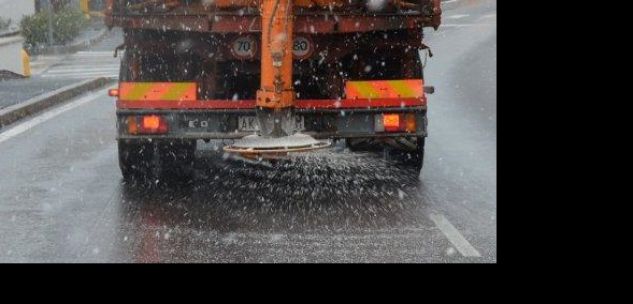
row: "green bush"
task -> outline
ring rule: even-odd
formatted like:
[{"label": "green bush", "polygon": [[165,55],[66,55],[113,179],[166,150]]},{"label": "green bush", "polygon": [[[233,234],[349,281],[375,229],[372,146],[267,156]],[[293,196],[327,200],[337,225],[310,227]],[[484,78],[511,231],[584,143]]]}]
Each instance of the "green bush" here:
[{"label": "green bush", "polygon": [[[82,12],[75,9],[64,8],[53,14],[53,35],[55,44],[61,45],[70,42],[76,37],[87,22]],[[21,32],[25,39],[26,48],[30,48],[48,43],[48,21],[51,14],[47,12],[42,12],[29,16],[25,16],[20,23]]]}]

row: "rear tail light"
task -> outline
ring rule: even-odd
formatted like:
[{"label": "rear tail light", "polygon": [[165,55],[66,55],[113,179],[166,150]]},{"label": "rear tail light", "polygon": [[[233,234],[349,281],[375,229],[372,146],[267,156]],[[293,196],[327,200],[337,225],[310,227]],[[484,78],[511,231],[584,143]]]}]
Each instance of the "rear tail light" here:
[{"label": "rear tail light", "polygon": [[168,128],[166,120],[164,117],[156,115],[146,115],[142,116],[142,120],[140,124],[140,133],[153,134],[162,134],[167,133]]},{"label": "rear tail light", "polygon": [[384,130],[387,132],[393,132],[400,131],[401,129],[400,114],[383,114],[383,120]]},{"label": "rear tail light", "polygon": [[141,116],[131,116],[127,118],[128,133],[133,135],[140,134],[164,134],[168,132],[168,125],[167,121],[163,116],[155,115],[145,115]]},{"label": "rear tail light", "polygon": [[400,114],[390,113],[385,114],[379,114],[375,115],[374,120],[374,126],[376,132],[400,132],[415,133],[417,125],[416,124],[416,117],[414,113]]},{"label": "rear tail light", "polygon": [[415,133],[417,128],[416,122],[416,118],[415,114],[411,113],[407,113],[409,114],[405,114],[405,131],[409,133]]},{"label": "rear tail light", "polygon": [[129,134],[134,135],[138,134],[138,126],[137,121],[135,116],[131,116],[127,118],[128,132]]},{"label": "rear tail light", "polygon": [[117,89],[112,89],[108,90],[108,95],[111,97],[118,97],[119,95],[119,90]]}]

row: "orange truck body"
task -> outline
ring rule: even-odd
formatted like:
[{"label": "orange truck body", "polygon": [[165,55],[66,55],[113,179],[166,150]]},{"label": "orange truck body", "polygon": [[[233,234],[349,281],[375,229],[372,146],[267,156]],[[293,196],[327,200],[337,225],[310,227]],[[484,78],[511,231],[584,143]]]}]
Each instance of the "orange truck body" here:
[{"label": "orange truck body", "polygon": [[[426,98],[420,51],[428,47],[423,43],[423,28],[439,28],[441,21],[440,0],[150,0],[106,0],[104,13],[107,26],[121,28],[125,31],[124,54],[117,97],[118,140],[134,140],[140,138],[173,139],[236,139],[252,133],[252,129],[241,129],[258,107],[281,108],[291,107],[306,120],[301,122],[306,134],[319,138],[391,138],[426,137]],[[137,133],[145,115],[154,115],[147,119],[158,127],[154,116],[164,117],[159,122],[167,127],[165,132]]]}]

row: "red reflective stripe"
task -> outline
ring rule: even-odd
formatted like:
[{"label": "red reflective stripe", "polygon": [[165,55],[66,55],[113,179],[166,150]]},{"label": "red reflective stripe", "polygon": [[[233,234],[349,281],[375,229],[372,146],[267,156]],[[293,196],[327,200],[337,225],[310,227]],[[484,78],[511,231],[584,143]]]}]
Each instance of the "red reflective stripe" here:
[{"label": "red reflective stripe", "polygon": [[[255,108],[255,100],[240,100],[236,101],[230,100],[204,100],[182,101],[163,101],[141,100],[133,101],[117,100],[117,107],[123,109],[250,109]],[[329,109],[370,108],[426,106],[426,98],[415,98],[397,99],[393,99],[343,99],[339,101],[330,99],[314,100],[295,100],[295,107],[301,109]]]},{"label": "red reflective stripe", "polygon": [[334,109],[339,108],[343,109],[348,108],[363,108],[386,107],[401,107],[424,106],[426,105],[426,98],[387,99],[343,99],[339,101],[333,100],[296,100],[296,108],[319,108]]},{"label": "red reflective stripe", "polygon": [[117,108],[136,109],[246,109],[255,108],[255,100],[241,100],[237,101],[225,100],[204,100],[182,101],[157,101],[145,100],[131,101],[117,100]]}]

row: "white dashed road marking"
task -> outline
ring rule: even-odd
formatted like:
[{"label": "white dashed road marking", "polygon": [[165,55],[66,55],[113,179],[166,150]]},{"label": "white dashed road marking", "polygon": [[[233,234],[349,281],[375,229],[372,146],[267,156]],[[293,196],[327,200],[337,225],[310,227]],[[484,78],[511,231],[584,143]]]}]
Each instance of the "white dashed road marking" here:
[{"label": "white dashed road marking", "polygon": [[489,18],[493,18],[497,16],[496,15],[495,13],[491,14],[487,14],[479,18],[480,20]]},{"label": "white dashed road marking", "polygon": [[59,78],[82,79],[86,79],[96,77],[118,77],[119,71],[120,58],[113,58],[113,51],[82,51],[69,56],[61,62],[52,66],[41,74],[41,77],[46,78]]},{"label": "white dashed road marking", "polygon": [[430,216],[431,219],[435,224],[455,247],[464,257],[481,257],[480,253],[473,247],[453,225],[442,215],[433,213]]},{"label": "white dashed road marking", "polygon": [[475,24],[441,24],[440,27],[458,27],[456,28],[463,27],[469,27],[477,25]]},{"label": "white dashed road marking", "polygon": [[470,16],[467,14],[454,14],[456,15],[451,15],[447,16],[447,19],[459,19],[464,18]]}]

